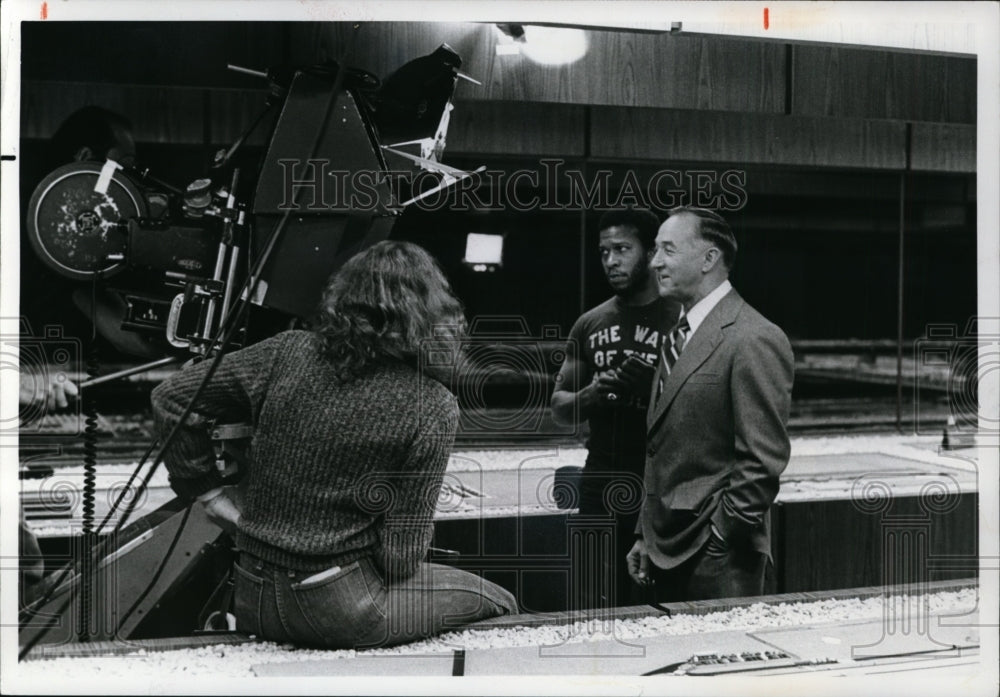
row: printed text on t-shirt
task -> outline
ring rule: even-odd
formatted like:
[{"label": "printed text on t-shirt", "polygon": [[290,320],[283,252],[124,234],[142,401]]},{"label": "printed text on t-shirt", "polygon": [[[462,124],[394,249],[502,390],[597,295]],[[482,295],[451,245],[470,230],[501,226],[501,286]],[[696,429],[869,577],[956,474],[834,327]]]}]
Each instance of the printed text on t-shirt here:
[{"label": "printed text on t-shirt", "polygon": [[[640,351],[630,348],[619,348],[618,346],[622,341],[621,325],[615,324],[601,329],[588,335],[588,346],[593,352],[593,361],[595,366],[599,368],[611,367],[617,363],[620,354],[622,360],[630,355],[635,354],[644,360],[652,364],[656,362],[661,339],[660,332],[641,325],[635,325],[634,343],[651,347],[653,351]],[[609,348],[599,348],[605,346]]]}]

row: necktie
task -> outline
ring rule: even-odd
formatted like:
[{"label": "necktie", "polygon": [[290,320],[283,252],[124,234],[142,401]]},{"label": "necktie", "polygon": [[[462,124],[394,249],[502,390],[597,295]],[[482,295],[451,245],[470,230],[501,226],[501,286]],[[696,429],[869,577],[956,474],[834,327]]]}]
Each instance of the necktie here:
[{"label": "necktie", "polygon": [[663,391],[665,379],[671,373],[672,369],[685,345],[690,328],[686,315],[681,318],[668,335],[668,341],[661,345],[660,356],[663,368],[659,382],[657,397],[661,395]]}]

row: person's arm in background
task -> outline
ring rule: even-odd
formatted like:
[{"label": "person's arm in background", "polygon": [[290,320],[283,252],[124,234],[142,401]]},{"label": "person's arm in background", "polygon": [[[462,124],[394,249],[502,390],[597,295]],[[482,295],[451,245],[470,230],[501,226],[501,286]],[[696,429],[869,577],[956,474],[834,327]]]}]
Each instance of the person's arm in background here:
[{"label": "person's arm in background", "polygon": [[[428,551],[433,533],[433,521],[447,464],[453,445],[458,426],[459,412],[456,400],[449,395],[438,404],[421,403],[421,427],[409,449],[406,460],[397,472],[375,473],[360,494],[374,501],[381,500],[385,495],[388,507],[380,531],[381,554],[376,555],[387,580],[408,578],[414,574]],[[367,485],[388,488],[382,491],[372,491]]]},{"label": "person's arm in background", "polygon": [[777,495],[780,475],[787,465],[791,453],[787,429],[793,379],[794,358],[789,342],[781,330],[771,324],[758,335],[742,341],[736,350],[730,385],[734,416],[736,460],[720,504],[712,516],[713,532],[729,544],[745,540],[755,528],[763,524],[764,517]]},{"label": "person's arm in background", "polygon": [[25,372],[20,373],[19,386],[19,406],[23,408],[31,406],[40,406],[40,412],[45,412],[68,408],[70,402],[76,400],[79,394],[79,389],[76,384],[71,381],[66,373],[62,371],[48,372],[53,369],[49,365],[41,376]]}]

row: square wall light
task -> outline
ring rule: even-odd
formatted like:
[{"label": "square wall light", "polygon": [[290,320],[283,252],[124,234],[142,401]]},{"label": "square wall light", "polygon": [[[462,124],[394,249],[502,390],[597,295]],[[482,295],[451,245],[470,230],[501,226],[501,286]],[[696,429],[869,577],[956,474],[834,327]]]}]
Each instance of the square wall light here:
[{"label": "square wall light", "polygon": [[504,239],[503,235],[476,233],[469,233],[467,236],[464,263],[472,267],[473,271],[493,271],[502,265],[503,245]]}]

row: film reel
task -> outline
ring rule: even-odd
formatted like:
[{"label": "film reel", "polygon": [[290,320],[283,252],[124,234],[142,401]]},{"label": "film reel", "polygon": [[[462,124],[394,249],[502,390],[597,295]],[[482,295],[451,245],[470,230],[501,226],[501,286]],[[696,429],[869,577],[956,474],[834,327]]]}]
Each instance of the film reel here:
[{"label": "film reel", "polygon": [[96,162],[78,162],[59,167],[43,179],[35,189],[29,203],[26,222],[30,244],[43,263],[60,275],[76,280],[89,280],[98,275],[108,276],[123,268],[128,232],[118,223],[147,216],[147,204],[139,188],[120,169],[108,168]]}]

